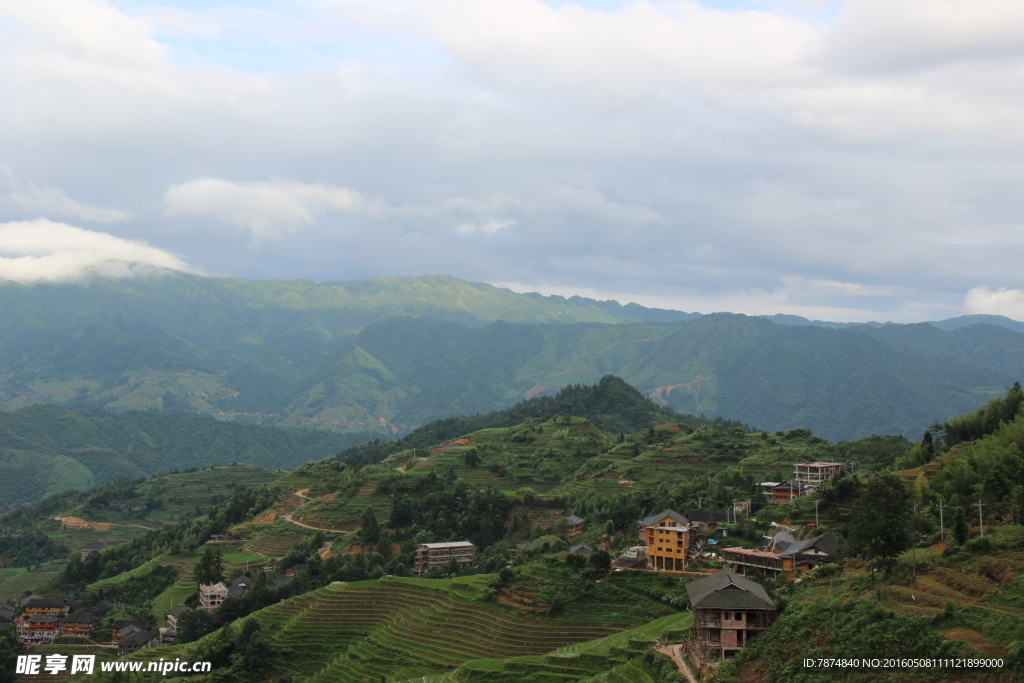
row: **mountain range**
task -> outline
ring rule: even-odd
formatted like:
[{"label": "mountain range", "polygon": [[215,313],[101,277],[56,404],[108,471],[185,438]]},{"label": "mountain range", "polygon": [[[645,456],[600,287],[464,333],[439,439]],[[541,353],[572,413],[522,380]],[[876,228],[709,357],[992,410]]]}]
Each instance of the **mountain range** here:
[{"label": "mountain range", "polygon": [[325,283],[296,280],[239,280],[169,272],[159,277],[74,284],[0,285],[0,406],[10,409],[48,400],[73,408],[139,409],[215,415],[219,419],[399,436],[434,419],[503,409],[525,398],[554,393],[566,385],[592,383],[608,373],[621,377],[657,402],[681,412],[723,417],[772,431],[801,427],[832,441],[876,434],[918,436],[933,420],[961,413],[997,394],[1024,375],[1024,324],[997,316],[971,316],[921,324],[840,324],[786,316],[703,315],[573,297],[543,297],[441,275]]}]

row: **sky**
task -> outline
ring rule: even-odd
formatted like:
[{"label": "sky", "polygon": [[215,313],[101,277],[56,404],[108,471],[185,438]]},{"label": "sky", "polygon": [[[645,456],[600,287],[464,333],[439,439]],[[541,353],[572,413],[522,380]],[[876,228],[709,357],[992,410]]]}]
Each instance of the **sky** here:
[{"label": "sky", "polygon": [[522,291],[588,296],[698,312],[785,313],[826,320],[917,322],[977,312],[1024,317],[1024,4],[1016,0],[718,0],[714,1],[342,0],[0,0],[0,278],[26,282],[143,276],[163,267],[218,276],[331,280],[443,273]]}]

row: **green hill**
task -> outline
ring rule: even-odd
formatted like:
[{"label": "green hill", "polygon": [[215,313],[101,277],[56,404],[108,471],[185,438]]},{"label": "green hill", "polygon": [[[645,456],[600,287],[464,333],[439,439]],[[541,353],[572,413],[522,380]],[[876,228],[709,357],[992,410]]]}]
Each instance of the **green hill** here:
[{"label": "green hill", "polygon": [[0,507],[10,509],[68,489],[84,490],[120,478],[138,478],[169,471],[239,462],[266,467],[291,469],[308,460],[320,460],[366,438],[356,434],[344,435],[322,430],[285,429],[220,421],[207,417],[156,414],[142,411],[78,413],[53,404],[40,404],[0,413],[0,480],[5,484],[0,490]]},{"label": "green hill", "polygon": [[996,394],[1024,374],[1023,334],[995,316],[917,325],[792,325],[728,314],[703,316],[579,298],[541,297],[441,276],[320,283],[275,280],[253,281],[169,273],[161,277],[70,285],[0,283],[0,405],[9,409],[48,400],[74,408],[146,409],[169,413],[201,413],[239,422],[322,427],[344,432],[399,436],[433,420],[506,408],[525,398],[552,394],[567,385],[592,383],[608,373],[617,375],[661,403],[680,412],[725,417],[772,431],[807,427],[828,440],[857,438],[875,433],[917,437],[933,420],[951,417]]}]

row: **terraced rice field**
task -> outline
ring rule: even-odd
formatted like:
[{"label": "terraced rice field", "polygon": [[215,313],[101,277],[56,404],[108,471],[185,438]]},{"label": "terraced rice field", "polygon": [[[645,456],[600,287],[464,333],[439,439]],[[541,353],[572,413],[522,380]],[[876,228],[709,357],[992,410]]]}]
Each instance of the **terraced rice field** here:
[{"label": "terraced rice field", "polygon": [[466,601],[453,592],[428,588],[421,584],[396,580],[345,585],[333,585],[264,610],[257,615],[276,642],[297,652],[295,672],[317,683],[379,680],[382,675],[393,680],[441,674],[471,659],[499,659],[527,655],[543,655],[565,645],[604,637],[633,625],[607,622],[577,622],[531,619],[511,615]]},{"label": "terraced rice field", "polygon": [[29,572],[21,568],[5,568],[0,570],[0,601],[18,597],[26,590],[30,591],[45,583],[58,574],[56,571]]},{"label": "terraced rice field", "polygon": [[282,557],[302,538],[302,534],[278,534],[262,533],[255,539],[249,542],[245,545],[245,549],[253,553],[266,557]]},{"label": "terraced rice field", "polygon": [[485,683],[546,681],[568,683],[576,681],[655,683],[658,679],[654,673],[648,670],[638,658],[649,648],[655,638],[662,637],[666,632],[684,629],[692,625],[692,613],[682,613],[656,620],[644,626],[597,639],[573,644],[543,656],[516,657],[504,660],[471,660],[456,671],[431,680],[430,683],[444,683],[460,681],[477,681]]}]

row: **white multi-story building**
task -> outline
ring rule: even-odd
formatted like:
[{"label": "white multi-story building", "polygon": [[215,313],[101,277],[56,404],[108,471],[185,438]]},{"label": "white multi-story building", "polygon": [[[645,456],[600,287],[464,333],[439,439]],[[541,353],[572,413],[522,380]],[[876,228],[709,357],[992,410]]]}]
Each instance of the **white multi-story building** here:
[{"label": "white multi-story building", "polygon": [[840,475],[845,463],[823,462],[809,462],[794,464],[794,478],[802,487],[811,486],[816,487],[826,481],[832,480]]},{"label": "white multi-story building", "polygon": [[228,589],[223,583],[219,582],[212,585],[199,585],[199,591],[200,595],[199,598],[200,608],[204,609],[211,612],[217,609],[228,595]]}]

